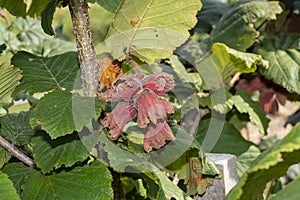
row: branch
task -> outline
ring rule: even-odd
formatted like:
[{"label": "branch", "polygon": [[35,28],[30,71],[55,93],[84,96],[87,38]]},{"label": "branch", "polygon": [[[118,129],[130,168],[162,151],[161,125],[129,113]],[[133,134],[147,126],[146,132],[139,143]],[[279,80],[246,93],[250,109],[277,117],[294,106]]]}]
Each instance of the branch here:
[{"label": "branch", "polygon": [[26,155],[20,151],[15,147],[14,146],[14,145],[10,143],[1,136],[0,137],[0,146],[1,146],[9,152],[15,157],[22,161],[24,163],[31,167],[35,164],[34,163],[33,160]]},{"label": "branch", "polygon": [[94,47],[90,22],[90,19],[88,13],[88,6],[86,0],[69,0],[69,10],[71,15],[72,23],[76,40],[78,54],[78,58],[80,65],[81,75],[83,90],[85,96],[93,97],[97,94],[98,82],[97,78],[99,69],[99,65],[97,64],[96,57],[96,53]]}]

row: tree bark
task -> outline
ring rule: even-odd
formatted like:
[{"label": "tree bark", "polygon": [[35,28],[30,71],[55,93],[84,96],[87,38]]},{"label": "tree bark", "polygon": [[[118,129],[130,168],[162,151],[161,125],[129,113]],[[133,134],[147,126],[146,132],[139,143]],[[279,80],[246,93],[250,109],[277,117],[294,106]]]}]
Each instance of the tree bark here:
[{"label": "tree bark", "polygon": [[35,164],[34,163],[33,160],[26,155],[20,151],[9,142],[5,140],[1,135],[0,137],[0,146],[1,146],[9,152],[14,156],[20,160],[24,163],[31,167]]},{"label": "tree bark", "polygon": [[88,6],[86,0],[69,0],[69,8],[71,16],[74,32],[76,38],[76,42],[78,54],[78,58],[80,65],[81,75],[83,90],[85,96],[92,97],[96,96],[97,92],[98,84],[98,79],[97,81],[99,67],[97,66],[96,57],[96,53],[94,47],[90,22],[90,19],[88,13]]}]

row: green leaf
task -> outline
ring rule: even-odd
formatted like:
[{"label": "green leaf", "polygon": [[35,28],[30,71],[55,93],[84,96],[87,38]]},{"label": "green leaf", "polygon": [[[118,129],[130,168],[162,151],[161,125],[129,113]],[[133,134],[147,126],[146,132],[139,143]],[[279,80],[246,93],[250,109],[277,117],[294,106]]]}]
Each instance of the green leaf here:
[{"label": "green leaf", "polygon": [[270,120],[266,117],[261,108],[259,104],[251,99],[251,97],[246,93],[242,91],[239,91],[233,96],[229,98],[225,104],[218,104],[213,107],[216,111],[220,112],[223,114],[227,113],[230,110],[235,106],[237,110],[241,113],[246,113],[249,115],[250,121],[258,126],[259,128],[260,133],[264,134],[268,133],[267,132],[268,125]]},{"label": "green leaf", "polygon": [[212,47],[211,53],[202,60],[198,66],[201,68],[213,67],[217,69],[225,84],[229,84],[230,81],[235,74],[239,72],[242,73],[251,73],[257,70],[257,64],[261,63],[265,68],[269,64],[264,60],[263,60],[261,55],[258,55],[250,53],[246,53],[238,51],[234,49],[230,48],[224,44],[220,43],[215,43]]},{"label": "green leaf", "polygon": [[10,180],[13,182],[14,186],[17,190],[18,194],[20,195],[22,190],[23,184],[24,186],[25,179],[28,175],[34,171],[33,168],[25,166],[23,163],[19,162],[13,162],[15,163],[10,163],[6,164],[2,170],[2,171],[8,175]]},{"label": "green leaf", "polygon": [[121,4],[122,0],[112,0],[114,1],[108,0],[88,0],[88,2],[93,3],[97,2],[95,3],[97,3],[104,8],[109,11],[113,13],[116,11],[120,4]]},{"label": "green leaf", "polygon": [[252,164],[252,165],[244,174],[239,180],[238,184],[232,189],[225,199],[229,200],[246,199],[252,200],[263,199],[262,194],[264,190],[267,183],[274,179],[278,178],[282,176],[286,173],[288,168],[293,164],[300,162],[300,126],[297,126],[285,137],[277,143],[267,150],[260,155]]},{"label": "green leaf", "polygon": [[8,64],[0,64],[0,106],[7,104],[11,102],[11,95],[14,90],[19,83],[20,80],[22,76],[20,70]]},{"label": "green leaf", "polygon": [[176,0],[167,2],[163,0],[147,0],[138,2],[134,0],[124,0],[118,9],[114,17],[114,20],[110,28],[105,41],[107,45],[112,51],[112,55],[116,58],[123,59],[125,56],[124,51],[129,47],[130,54],[136,56],[141,60],[149,63],[153,63],[155,59],[164,58],[171,56],[174,50],[188,39],[189,35],[188,30],[192,28],[197,22],[196,16],[197,12],[201,7],[201,2],[198,0],[188,0],[190,1]]},{"label": "green leaf", "polygon": [[125,171],[126,167],[133,167],[141,171],[147,175],[150,179],[154,180],[158,179],[161,186],[165,195],[165,198],[186,199],[191,200],[191,198],[187,196],[183,191],[170,181],[168,177],[158,168],[150,162],[147,159],[129,152],[122,149],[114,144],[108,139],[104,133],[100,134],[101,140],[105,145],[105,151],[107,152],[110,165],[112,166],[114,170],[118,171],[123,172]]},{"label": "green leaf", "polygon": [[59,2],[63,0],[50,0],[46,6],[43,10],[41,14],[41,25],[45,33],[46,33],[51,36],[55,34],[55,33],[52,27],[52,22],[55,10],[58,3]]},{"label": "green leaf", "polygon": [[31,5],[30,3],[30,7],[27,13],[30,17],[36,17],[40,16],[42,11],[45,7],[49,1],[50,0],[32,0]]},{"label": "green leaf", "polygon": [[213,184],[213,178],[221,175],[219,171],[213,163],[206,157],[201,157],[198,155],[204,155],[199,148],[192,148],[187,151],[174,162],[170,165],[165,168],[173,175],[176,173],[178,175],[178,179],[184,179],[184,183],[187,184],[187,195],[193,195],[197,194],[202,195],[205,193],[207,187]]},{"label": "green leaf", "polygon": [[280,191],[277,193],[269,197],[268,200],[281,200],[285,199],[292,200],[298,200],[299,198],[300,179],[300,178],[299,176],[298,178],[290,183]]},{"label": "green leaf", "polygon": [[42,98],[38,102],[33,115],[31,119],[31,125],[37,126],[38,125],[42,125],[43,130],[44,130],[49,134],[52,139],[69,134],[76,130],[73,118],[72,107],[72,95],[70,92],[61,90],[56,90],[47,94]]},{"label": "green leaf", "polygon": [[[260,154],[260,150],[252,143],[246,140],[242,137],[240,133],[234,126],[229,123],[225,121],[222,131],[216,143],[213,147],[213,149],[209,152],[214,153],[223,153],[232,154],[237,156],[237,166],[239,177],[250,167],[252,163]],[[210,120],[204,120],[200,122],[198,132],[195,138],[201,145],[207,136],[207,131],[210,127]]]},{"label": "green leaf", "polygon": [[245,51],[247,49],[252,46],[255,40],[259,35],[254,26],[254,25],[259,19],[260,21],[267,20],[272,20],[276,19],[276,14],[283,12],[278,2],[273,1],[269,2],[259,1],[251,1],[243,4],[237,4],[238,6],[231,8],[227,14],[223,16],[212,32],[209,38],[205,42],[210,48],[215,42],[220,42],[224,43],[230,47],[241,51]]},{"label": "green leaf", "polygon": [[11,63],[22,70],[24,76],[19,86],[16,90],[18,92],[22,92],[31,94],[39,92],[46,92],[55,89],[63,89],[72,90],[74,86],[74,81],[79,69],[79,66],[76,52],[69,52],[48,58],[36,56],[32,54],[25,52],[21,51],[13,56]]},{"label": "green leaf", "polygon": [[38,200],[43,199],[94,199],[109,200],[113,198],[113,195],[111,187],[112,177],[108,169],[101,161],[95,161],[89,165],[81,167],[76,167],[72,169],[68,170],[64,170],[54,174],[50,175],[43,175],[37,171],[34,173],[29,174],[25,182],[22,194],[22,199]]},{"label": "green leaf", "polygon": [[287,89],[288,91],[293,92],[300,94],[300,47],[299,43],[300,39],[300,34],[289,34],[287,35],[285,34],[280,37],[271,36],[265,37],[261,40],[260,48],[257,49],[257,53],[261,54],[264,58],[270,62],[270,67],[266,69],[267,68],[260,68],[260,73],[267,78],[280,85]]},{"label": "green leaf", "polygon": [[57,38],[49,38],[45,39],[38,45],[33,49],[34,54],[40,55],[44,57],[49,57],[65,53],[71,51],[76,51],[76,45],[75,43],[64,40]]},{"label": "green leaf", "polygon": [[201,0],[203,6],[201,10],[202,11],[197,14],[198,24],[195,26],[194,31],[196,32],[205,33],[209,33],[217,23],[218,23],[222,16],[228,13],[230,7],[229,4],[223,2],[218,0],[214,1],[208,0]]},{"label": "green leaf", "polygon": [[[8,27],[0,23],[0,36],[1,34],[0,40],[0,44],[5,44],[6,46],[6,48],[4,52],[8,54],[5,55],[9,58],[10,58],[9,51],[16,51],[20,49],[21,43],[16,36],[10,29],[10,27]],[[3,56],[5,60],[5,56],[4,55],[0,57],[3,58]]]},{"label": "green leaf", "polygon": [[98,98],[94,97],[83,97],[77,94],[73,94],[67,91],[60,90],[56,90],[52,92],[47,94],[42,98],[38,102],[31,120],[31,125],[42,125],[43,130],[44,130],[49,134],[52,139],[69,134],[70,134],[74,131],[81,131],[84,126],[91,127],[92,119],[97,119],[102,109],[105,105],[103,101],[98,100]]},{"label": "green leaf", "polygon": [[91,149],[87,149],[82,142],[79,137],[77,133],[73,133],[72,135],[69,135],[53,140],[44,132],[40,132],[34,137],[32,139],[33,157],[36,164],[41,170],[44,173],[50,172],[51,170],[59,168],[63,165],[67,167],[74,165],[78,161],[82,161],[86,160],[89,155]]},{"label": "green leaf", "polygon": [[27,111],[29,112],[23,112],[10,114],[5,116],[1,118],[1,135],[15,145],[19,146],[27,144],[29,144],[30,141],[32,136],[34,135],[34,131],[31,127],[29,123],[31,115],[32,115],[32,111]]},{"label": "green leaf", "polygon": [[[182,82],[193,82],[193,80],[191,80],[191,76],[187,71],[184,65],[180,62],[179,58],[175,55],[173,55],[169,58],[169,62],[174,71],[179,78]],[[199,76],[199,80],[198,80],[200,83],[200,85],[202,81],[200,77]]]},{"label": "green leaf", "polygon": [[21,48],[22,47],[27,47],[27,48],[34,45],[39,45],[44,39],[48,37],[43,31],[40,24],[41,22],[38,20],[34,20],[28,17],[24,18],[18,18],[14,21],[14,25],[16,26],[19,31],[18,30],[17,37],[18,39],[22,44]]},{"label": "green leaf", "polygon": [[1,146],[0,149],[0,170],[4,165],[5,164],[10,160],[11,156],[11,154],[3,148]]},{"label": "green leaf", "polygon": [[20,199],[19,195],[18,195],[16,190],[13,185],[12,181],[10,180],[6,174],[0,171],[0,199],[5,200],[18,200]]},{"label": "green leaf", "polygon": [[12,4],[11,0],[0,0],[0,7],[6,8],[11,14],[17,17],[25,17],[26,15],[26,4],[22,1],[24,0],[15,0]]}]

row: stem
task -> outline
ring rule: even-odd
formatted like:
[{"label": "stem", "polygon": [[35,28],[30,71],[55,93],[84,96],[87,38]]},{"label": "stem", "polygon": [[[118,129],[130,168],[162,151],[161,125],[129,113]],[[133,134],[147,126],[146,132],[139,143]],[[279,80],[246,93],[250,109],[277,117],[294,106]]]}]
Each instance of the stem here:
[{"label": "stem", "polygon": [[5,21],[6,25],[9,26],[11,25],[11,23],[8,17],[7,10],[3,8],[1,9],[0,10],[0,17],[2,17]]},{"label": "stem", "polygon": [[31,167],[35,164],[34,163],[33,160],[26,155],[20,151],[12,144],[6,140],[1,136],[0,137],[0,146],[1,146],[9,152],[15,157],[22,161],[24,163]]},{"label": "stem", "polygon": [[97,94],[98,83],[97,79],[99,67],[96,61],[96,53],[94,47],[91,28],[89,15],[88,14],[88,6],[86,0],[69,0],[69,8],[71,16],[74,32],[76,39],[77,48],[78,54],[78,58],[80,65],[82,84],[83,88],[83,92],[85,96],[93,97]]}]

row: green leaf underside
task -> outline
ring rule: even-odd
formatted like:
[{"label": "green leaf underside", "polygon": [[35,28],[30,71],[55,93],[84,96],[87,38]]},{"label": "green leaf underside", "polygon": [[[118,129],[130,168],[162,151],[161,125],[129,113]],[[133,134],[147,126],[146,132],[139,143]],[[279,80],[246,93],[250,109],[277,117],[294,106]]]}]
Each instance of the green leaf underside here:
[{"label": "green leaf underside", "polygon": [[107,45],[111,50],[114,57],[120,59],[124,58],[124,52],[129,46],[130,54],[138,57],[141,60],[149,63],[153,63],[155,59],[164,58],[171,56],[176,47],[182,44],[189,36],[188,30],[192,28],[197,22],[196,15],[201,6],[200,0],[192,0],[188,1],[176,0],[169,1],[159,0],[148,0],[142,1],[128,0],[124,0],[118,9],[115,15],[114,20],[110,28],[105,41]]},{"label": "green leaf underside", "polygon": [[281,200],[285,199],[292,200],[298,200],[299,198],[300,179],[300,177],[299,176],[298,178],[290,183],[282,190],[275,194],[271,196],[268,200]]},{"label": "green leaf underside", "polygon": [[249,115],[250,121],[254,124],[256,124],[259,128],[260,133],[264,134],[268,133],[267,132],[268,125],[270,120],[266,117],[261,108],[259,104],[251,99],[251,97],[246,93],[242,91],[239,91],[233,96],[228,99],[225,104],[218,104],[213,107],[215,110],[221,113],[225,114],[229,111],[235,106],[237,110],[241,113],[246,113]]},{"label": "green leaf underside", "polygon": [[17,92],[22,92],[31,94],[39,92],[47,92],[54,89],[63,89],[72,90],[74,85],[74,81],[79,69],[79,66],[76,52],[69,52],[65,53],[55,56],[46,58],[37,56],[26,52],[21,51],[16,54],[12,59],[12,64],[21,69],[23,73],[23,78],[20,85],[16,88]]},{"label": "green leaf underside", "polygon": [[15,89],[21,79],[21,74],[20,70],[8,64],[1,64],[0,67],[0,106],[7,104],[11,102],[11,95],[12,93]]},{"label": "green leaf underside", "polygon": [[13,185],[12,181],[9,179],[8,175],[0,171],[0,199],[3,200],[18,200],[20,199],[19,195],[18,195],[16,190]]},{"label": "green leaf underside", "polygon": [[283,12],[278,2],[272,2],[254,1],[252,2],[244,3],[230,9],[227,15],[223,16],[219,22],[214,30],[212,31],[211,35],[205,42],[208,46],[212,46],[215,42],[220,42],[224,43],[230,47],[241,51],[245,51],[247,49],[252,46],[255,40],[260,34],[255,30],[254,23],[260,20],[268,19],[269,20],[276,19],[276,14]]},{"label": "green leaf underside", "polygon": [[22,196],[23,199],[37,200],[44,199],[65,199],[63,200],[72,199],[94,199],[109,200],[113,198],[113,195],[111,187],[112,178],[110,173],[108,169],[104,164],[99,161],[95,161],[89,165],[81,167],[76,167],[71,169],[67,171],[63,171],[50,175],[43,175],[37,171],[34,173],[30,173],[26,179],[23,189]]},{"label": "green leaf underside", "polygon": [[283,39],[278,38],[280,37],[270,37],[262,39],[262,48],[260,48],[256,51],[260,54],[267,60],[270,62],[270,67],[266,69],[264,68],[260,69],[260,73],[268,79],[272,79],[271,80],[287,89],[288,91],[293,92],[300,94],[300,47],[299,43],[300,39],[300,34],[291,34],[282,37]]},{"label": "green leaf underside", "polygon": [[25,179],[29,173],[31,173],[34,171],[33,168],[25,166],[23,163],[19,162],[16,162],[12,163],[8,163],[7,165],[3,166],[5,167],[1,170],[9,176],[9,178],[13,183],[15,188],[16,188],[19,195],[21,194],[22,189]]},{"label": "green leaf underside", "polygon": [[262,56],[250,53],[244,53],[228,47],[224,44],[220,43],[215,43],[212,47],[211,53],[205,58],[200,63],[199,67],[215,67],[219,73],[219,76],[221,76],[224,83],[228,84],[232,78],[237,72],[246,73],[252,73],[257,69],[256,65],[259,63],[263,63],[264,66],[267,67],[267,62],[262,59]]},{"label": "green leaf underside", "polygon": [[77,94],[73,94],[67,91],[57,90],[47,94],[42,98],[38,102],[34,113],[31,119],[31,125],[42,125],[43,130],[44,130],[49,134],[52,139],[69,134],[70,134],[74,131],[81,131],[84,125],[85,126],[91,127],[91,120],[97,118],[100,114],[101,110],[104,106],[104,103],[96,98],[82,97]]},{"label": "green leaf underside", "polygon": [[123,1],[121,0],[112,0],[114,1],[108,0],[88,0],[88,2],[92,3],[96,2],[97,3],[104,8],[109,11],[114,13],[117,9],[121,3]]},{"label": "green leaf underside", "polygon": [[27,111],[29,112],[21,112],[17,114],[13,113],[5,116],[0,120],[1,122],[1,132],[3,137],[4,137],[15,145],[19,146],[27,144],[29,144],[30,141],[32,136],[34,135],[34,131],[31,127],[29,123],[31,115],[32,115],[32,111]]},{"label": "green leaf underside", "polygon": [[[237,156],[237,168],[239,176],[240,176],[250,167],[252,163],[260,154],[260,150],[252,143],[247,141],[242,137],[240,133],[234,126],[227,122],[225,122],[222,132],[213,148],[210,152],[213,153],[223,153],[232,154]],[[197,134],[195,138],[201,145],[206,136],[207,131],[210,125],[210,120],[203,120],[199,125],[199,129]]]},{"label": "green leaf underside", "polygon": [[25,17],[26,13],[26,5],[23,0],[15,0],[12,4],[12,1],[10,0],[0,0],[0,7],[6,8],[11,14],[17,17]]},{"label": "green leaf underside", "polygon": [[100,137],[101,137],[101,141],[105,144],[105,149],[108,154],[108,158],[113,169],[117,171],[124,172],[126,167],[133,167],[140,170],[144,173],[151,179],[155,181],[158,179],[161,186],[163,190],[165,197],[169,199],[172,197],[176,199],[186,199],[191,200],[191,198],[187,196],[182,190],[172,183],[164,173],[158,168],[151,163],[145,159],[141,157],[124,150],[114,144],[107,138],[105,134],[102,133]]},{"label": "green leaf underside", "polygon": [[275,178],[279,178],[285,174],[289,166],[296,163],[300,163],[300,126],[297,126],[284,138],[270,148],[264,152],[253,162],[251,166],[240,179],[238,183],[225,198],[229,200],[245,199],[254,200],[259,199],[263,199],[262,194],[265,187],[267,183]]},{"label": "green leaf underside", "polygon": [[63,165],[67,167],[74,165],[78,161],[82,161],[86,160],[89,155],[90,149],[89,150],[84,146],[77,133],[74,133],[71,135],[64,136],[54,140],[51,140],[49,136],[45,132],[37,133],[37,136],[33,137],[32,142],[33,154],[34,160],[36,164],[41,170],[44,173],[50,172],[53,169],[57,169]]}]

